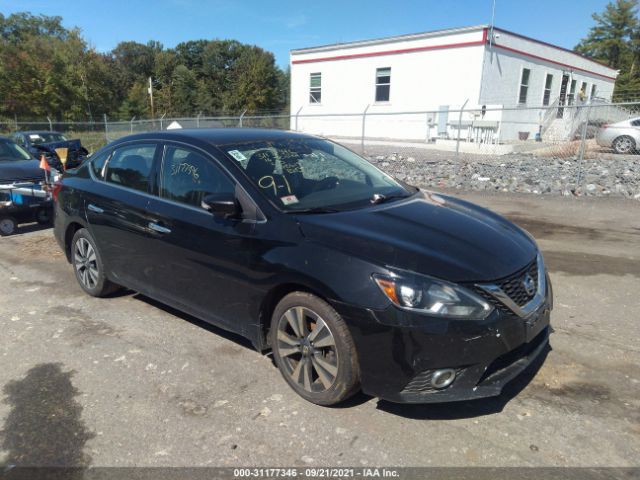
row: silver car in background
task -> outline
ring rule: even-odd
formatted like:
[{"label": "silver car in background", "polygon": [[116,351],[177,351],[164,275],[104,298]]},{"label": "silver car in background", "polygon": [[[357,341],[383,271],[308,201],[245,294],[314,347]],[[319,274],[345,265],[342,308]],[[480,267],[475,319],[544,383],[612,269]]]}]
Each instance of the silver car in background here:
[{"label": "silver car in background", "polygon": [[613,148],[616,153],[623,154],[628,154],[637,152],[640,147],[640,117],[638,117],[603,126],[598,129],[596,136],[596,141],[600,146]]}]

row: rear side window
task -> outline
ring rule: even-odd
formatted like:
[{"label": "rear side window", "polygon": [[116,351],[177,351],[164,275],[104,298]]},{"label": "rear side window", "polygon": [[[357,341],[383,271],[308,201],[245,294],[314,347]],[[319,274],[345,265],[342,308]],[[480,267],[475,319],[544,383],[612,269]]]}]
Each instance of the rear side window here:
[{"label": "rear side window", "polygon": [[640,125],[640,119],[636,119],[636,120],[631,121],[631,125],[634,126],[639,127]]},{"label": "rear side window", "polygon": [[136,144],[115,149],[107,165],[105,181],[129,188],[144,192],[148,192],[149,188],[149,178],[157,145],[151,144]]},{"label": "rear side window", "polygon": [[100,180],[104,179],[104,168],[107,160],[111,154],[111,150],[106,150],[108,151],[103,152],[92,158],[91,163],[91,168],[95,176]]},{"label": "rear side window", "polygon": [[213,161],[202,154],[186,148],[169,146],[166,150],[161,175],[160,194],[163,198],[190,205],[200,207],[203,198],[207,195],[213,193],[232,193],[235,189],[235,185],[221,170]]}]

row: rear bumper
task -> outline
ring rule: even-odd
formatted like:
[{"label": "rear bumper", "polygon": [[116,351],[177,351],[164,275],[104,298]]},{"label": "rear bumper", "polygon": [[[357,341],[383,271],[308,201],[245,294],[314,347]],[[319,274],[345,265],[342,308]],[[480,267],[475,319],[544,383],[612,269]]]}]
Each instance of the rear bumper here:
[{"label": "rear bumper", "polygon": [[[407,314],[393,307],[381,312],[359,310],[348,308],[337,308],[350,327],[356,347],[360,366],[362,390],[366,393],[389,401],[401,403],[433,403],[459,401],[499,395],[506,384],[515,378],[548,351],[550,327],[551,294],[549,290],[545,300],[535,312],[525,319],[495,310],[488,319],[482,322],[468,322],[426,319],[421,327],[405,327],[389,326],[388,316]],[[435,389],[430,382],[433,371],[446,368],[456,370],[456,378],[448,388]]]},{"label": "rear bumper", "polygon": [[595,138],[596,142],[599,146],[606,147],[611,147],[614,137],[608,129],[604,129],[600,128],[597,132]]}]

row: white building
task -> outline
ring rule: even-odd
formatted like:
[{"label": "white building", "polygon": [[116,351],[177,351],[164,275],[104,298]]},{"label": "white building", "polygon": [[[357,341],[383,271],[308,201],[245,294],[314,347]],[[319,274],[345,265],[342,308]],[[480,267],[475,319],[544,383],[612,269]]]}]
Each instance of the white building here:
[{"label": "white building", "polygon": [[[290,51],[292,128],[327,136],[360,137],[363,127],[363,114],[366,110],[366,137],[423,140],[456,137],[459,123],[464,127],[460,136],[468,140],[501,142],[516,139],[519,132],[527,132],[532,139],[544,124],[545,130],[554,121],[575,113],[578,109],[553,109],[549,107],[587,103],[593,98],[610,100],[618,71],[566,49],[487,25],[475,26],[294,50]],[[425,112],[420,114],[398,114],[402,112]],[[458,112],[466,101],[466,112]]]}]

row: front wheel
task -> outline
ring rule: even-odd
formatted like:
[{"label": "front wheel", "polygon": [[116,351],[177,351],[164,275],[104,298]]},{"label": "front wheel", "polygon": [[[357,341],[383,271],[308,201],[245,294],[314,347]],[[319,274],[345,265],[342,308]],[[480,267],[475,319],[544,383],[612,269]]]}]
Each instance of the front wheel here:
[{"label": "front wheel", "polygon": [[112,293],[119,287],[106,278],[104,264],[93,238],[87,229],[82,228],[77,231],[72,239],[71,250],[71,260],[77,280],[83,290],[90,295],[96,297],[103,297]]},{"label": "front wheel", "polygon": [[340,316],[329,304],[312,294],[301,292],[294,292],[283,298],[277,306],[272,317],[270,335],[275,362],[287,382],[300,396],[313,403],[326,406],[337,404],[347,399],[359,390],[359,370],[354,343],[347,326]]},{"label": "front wheel", "polygon": [[634,139],[629,136],[625,135],[616,138],[612,144],[614,151],[619,154],[627,154],[631,153],[635,151],[636,145]]}]

